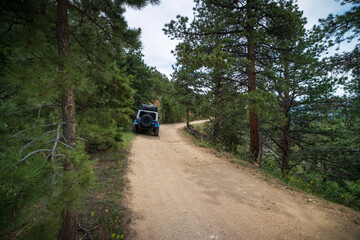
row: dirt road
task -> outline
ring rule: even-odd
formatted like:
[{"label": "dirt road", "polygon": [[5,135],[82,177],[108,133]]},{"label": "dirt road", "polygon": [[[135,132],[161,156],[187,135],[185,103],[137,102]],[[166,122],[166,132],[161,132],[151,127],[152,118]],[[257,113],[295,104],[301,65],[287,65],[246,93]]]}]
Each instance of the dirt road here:
[{"label": "dirt road", "polygon": [[160,131],[160,137],[155,137],[150,134],[140,134],[136,136],[133,142],[130,158],[130,169],[128,175],[130,183],[128,198],[132,218],[131,229],[129,239],[149,240],[174,239],[257,239],[360,239],[360,214],[350,209],[337,205],[328,203],[310,195],[291,190],[277,184],[271,184],[264,180],[259,173],[249,169],[229,163],[227,159],[217,157],[208,150],[195,146],[181,134],[181,129],[185,124],[176,124],[166,125],[162,124]]}]

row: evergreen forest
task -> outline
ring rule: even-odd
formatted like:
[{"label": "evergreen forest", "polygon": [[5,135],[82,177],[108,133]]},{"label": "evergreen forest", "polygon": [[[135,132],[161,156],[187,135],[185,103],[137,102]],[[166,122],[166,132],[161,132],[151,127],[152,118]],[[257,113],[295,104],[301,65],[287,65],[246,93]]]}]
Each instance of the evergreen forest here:
[{"label": "evergreen forest", "polygon": [[[77,228],[77,211],[79,202],[96,181],[95,166],[97,160],[94,155],[118,150],[123,147],[124,136],[129,133],[136,113],[142,103],[151,103],[159,106],[161,124],[186,121],[187,128],[194,129],[189,120],[208,119],[201,127],[203,145],[230,152],[241,160],[249,162],[284,181],[305,191],[358,210],[360,206],[360,0],[339,0],[339,4],[349,6],[348,11],[341,14],[330,14],[309,30],[305,29],[306,19],[294,0],[195,0],[194,19],[179,15],[164,26],[163,34],[180,42],[173,51],[176,61],[171,79],[144,62],[140,39],[141,29],[129,28],[124,15],[127,7],[141,9],[146,6],[162,4],[158,0],[5,0],[0,2],[0,199],[0,239],[75,239]],[[354,46],[351,51],[331,54],[332,50],[347,42]],[[336,94],[338,86],[343,88],[342,95]]]}]

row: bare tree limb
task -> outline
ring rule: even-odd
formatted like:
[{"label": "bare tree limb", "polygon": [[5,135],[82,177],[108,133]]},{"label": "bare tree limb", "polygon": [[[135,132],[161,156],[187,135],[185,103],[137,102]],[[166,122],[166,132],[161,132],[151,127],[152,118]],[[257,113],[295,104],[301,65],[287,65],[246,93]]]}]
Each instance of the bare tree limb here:
[{"label": "bare tree limb", "polygon": [[26,130],[21,130],[23,131],[20,131],[12,136],[8,137],[10,138],[13,138],[24,132]]},{"label": "bare tree limb", "polygon": [[71,146],[59,140],[60,143],[69,148],[72,150],[73,150],[75,149]]},{"label": "bare tree limb", "polygon": [[[63,124],[62,125],[66,123],[62,122],[60,123],[50,124],[46,125],[38,126],[39,129],[39,127],[43,128],[48,127],[55,126],[59,124]],[[24,130],[22,130],[17,133],[9,137],[9,138],[13,138],[26,131]],[[55,131],[49,131],[47,132],[46,133],[46,134],[54,132]],[[31,130],[35,128],[36,128],[38,127],[33,127],[31,128],[29,129]]]},{"label": "bare tree limb", "polygon": [[40,149],[36,150],[30,153],[20,160],[17,162],[20,163],[24,161],[26,161],[27,164],[28,162],[26,159],[32,155],[39,152],[50,152],[53,150],[49,149]]},{"label": "bare tree limb", "polygon": [[30,111],[35,110],[40,108],[49,107],[61,107],[61,105],[59,104],[45,104],[43,105],[27,109],[26,110],[26,111]]},{"label": "bare tree limb", "polygon": [[20,153],[21,153],[27,148],[33,146],[33,144],[40,138],[38,137],[36,138],[25,145],[20,149]]},{"label": "bare tree limb", "polygon": [[75,109],[75,105],[69,104],[68,103],[65,107],[65,112],[69,111],[66,109],[69,107],[74,107]]},{"label": "bare tree limb", "polygon": [[88,142],[88,140],[80,137],[76,137],[76,139],[78,139],[84,141],[84,142]]},{"label": "bare tree limb", "polygon": [[54,165],[55,161],[55,157],[57,156],[64,155],[62,154],[55,154],[55,152],[57,145],[59,141],[60,135],[60,130],[62,123],[59,123],[56,132],[56,137],[54,141],[53,147],[51,151],[51,162],[53,166],[53,173],[51,182],[52,186],[51,193],[47,200],[47,201],[43,209],[44,214],[43,215],[42,225],[44,225],[44,224],[46,220],[46,213],[47,207],[52,196],[55,188],[56,182],[56,170]]},{"label": "bare tree limb", "polygon": [[4,94],[0,96],[0,100],[1,100],[7,97],[16,92],[17,92],[17,90],[13,90],[8,93]]},{"label": "bare tree limb", "polygon": [[60,129],[62,124],[58,124],[56,135],[56,136],[53,147],[51,153],[51,160],[52,164],[54,162],[55,152],[59,139],[60,133]]},{"label": "bare tree limb", "polygon": [[42,106],[41,105],[38,111],[38,116],[32,127],[33,129],[39,120],[40,119]]}]

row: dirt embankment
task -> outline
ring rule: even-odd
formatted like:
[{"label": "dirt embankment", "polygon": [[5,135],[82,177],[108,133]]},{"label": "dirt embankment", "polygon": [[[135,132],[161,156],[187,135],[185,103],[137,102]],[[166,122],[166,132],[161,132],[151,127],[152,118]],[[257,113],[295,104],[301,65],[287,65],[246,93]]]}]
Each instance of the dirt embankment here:
[{"label": "dirt embankment", "polygon": [[225,159],[217,157],[207,150],[195,146],[180,133],[184,124],[161,125],[160,137],[155,137],[150,134],[140,134],[134,139],[130,157],[128,204],[132,214],[131,232],[128,238],[141,240],[182,239],[342,239],[360,239],[360,213],[339,205],[333,204],[304,193],[297,192],[275,184],[270,184],[254,171],[231,164]]}]

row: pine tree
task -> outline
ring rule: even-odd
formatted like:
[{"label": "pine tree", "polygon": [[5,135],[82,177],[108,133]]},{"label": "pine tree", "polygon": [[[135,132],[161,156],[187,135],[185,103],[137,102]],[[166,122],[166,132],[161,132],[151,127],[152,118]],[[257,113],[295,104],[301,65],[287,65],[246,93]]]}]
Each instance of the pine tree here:
[{"label": "pine tree", "polygon": [[[251,158],[256,160],[260,151],[258,113],[256,95],[255,91],[257,87],[257,75],[261,75],[264,70],[261,62],[263,58],[268,58],[268,49],[273,47],[271,41],[272,35],[281,32],[281,26],[272,25],[270,29],[267,23],[282,17],[281,12],[283,9],[279,3],[288,1],[252,0],[225,1],[203,0],[204,1],[197,0],[195,10],[195,18],[187,28],[188,18],[177,16],[177,22],[173,21],[166,25],[165,33],[174,38],[185,39],[196,44],[209,48],[213,47],[212,43],[221,41],[222,46],[221,50],[232,58],[227,60],[232,63],[236,59],[237,63],[233,65],[232,72],[236,72],[235,80],[241,84],[245,82],[249,96],[249,128],[250,142],[249,150]],[[208,40],[212,38],[212,42]]]},{"label": "pine tree", "polygon": [[174,81],[174,87],[176,94],[176,96],[180,103],[186,108],[185,113],[186,111],[186,124],[187,128],[190,128],[190,110],[191,112],[193,108],[194,110],[195,98],[195,93],[193,89],[191,87],[193,86],[192,82],[194,81],[193,72],[189,69],[184,68],[186,67],[180,67],[175,70],[175,71],[173,75]]},{"label": "pine tree", "polygon": [[[196,109],[191,110],[201,113],[203,117],[209,118],[210,122],[208,125],[210,131],[209,135],[214,145],[235,146],[240,136],[239,131],[241,128],[238,121],[243,114],[239,113],[244,106],[239,107],[238,101],[241,97],[238,96],[239,90],[238,82],[232,78],[234,73],[230,61],[232,60],[231,56],[222,50],[222,43],[221,38],[215,37],[209,37],[199,45],[185,41],[177,45],[175,52],[177,59],[177,67],[175,74],[175,78],[179,72],[183,76],[178,87],[184,87],[183,92],[184,98],[190,99],[188,101],[196,102]],[[191,97],[186,97],[186,90]]]},{"label": "pine tree", "polygon": [[[332,139],[331,143],[326,143],[327,147],[324,149],[327,153],[328,159],[342,159],[338,162],[327,162],[328,168],[327,174],[331,175],[332,179],[351,180],[358,180],[360,165],[359,159],[360,127],[359,117],[360,111],[360,73],[359,69],[360,59],[360,44],[357,42],[354,48],[351,52],[344,52],[327,58],[329,69],[336,75],[348,75],[348,78],[340,78],[339,84],[343,84],[346,94],[340,98],[334,98],[332,102],[333,109],[332,110],[333,120],[335,121]],[[339,44],[345,41],[352,42],[359,39],[360,27],[359,29],[360,19],[360,1],[356,0],[342,0],[341,5],[351,5],[350,9],[344,13],[335,15],[331,14],[325,19],[321,19],[319,28],[316,29],[324,35],[324,42],[328,43],[329,47]]]},{"label": "pine tree", "polygon": [[[272,126],[273,131],[267,131],[270,129],[263,128],[263,131],[275,146],[268,145],[268,142],[263,140],[263,145],[270,149],[275,158],[279,160],[279,164],[284,174],[288,174],[292,166],[289,165],[290,152],[292,140],[290,136],[291,111],[293,111],[295,104],[295,99],[299,97],[301,93],[299,87],[304,76],[299,76],[305,66],[309,66],[305,56],[305,52],[306,46],[303,44],[305,32],[304,26],[305,20],[301,18],[301,13],[294,7],[292,2],[280,3],[282,11],[277,11],[278,17],[271,19],[268,23],[268,27],[272,33],[272,37],[271,42],[274,47],[269,49],[268,55],[273,57],[264,60],[263,65],[269,74],[265,77],[273,80],[267,83],[265,78],[265,86],[269,86],[268,91],[272,92],[278,98],[279,106],[274,106],[275,112],[281,112],[281,115],[275,114],[269,119],[264,121]],[[282,30],[278,31],[276,26],[281,26]],[[273,150],[279,148],[279,152]],[[279,121],[274,121],[276,119]]]},{"label": "pine tree", "polygon": [[[123,69],[116,67],[116,61],[125,60],[125,48],[136,48],[140,45],[138,40],[139,30],[129,30],[122,15],[126,5],[142,7],[149,3],[157,3],[158,1],[60,1],[55,2],[51,1],[3,1],[0,6],[1,38],[0,52],[1,58],[1,90],[0,94],[1,106],[1,145],[0,149],[1,173],[0,183],[1,187],[1,223],[0,237],[18,238],[55,239],[59,233],[59,226],[63,225],[61,233],[63,239],[72,239],[75,235],[74,209],[82,191],[89,185],[92,173],[91,163],[84,151],[84,144],[77,142],[79,134],[75,131],[79,129],[82,135],[92,131],[89,126],[90,118],[96,112],[110,116],[107,125],[102,123],[100,116],[92,123],[95,128],[106,125],[106,130],[110,129],[110,141],[114,142],[119,134],[118,124],[123,124],[128,117],[132,94],[129,78]],[[76,123],[80,117],[81,125],[77,128]],[[81,112],[76,106],[82,106]],[[75,108],[78,114],[75,119]]]}]

